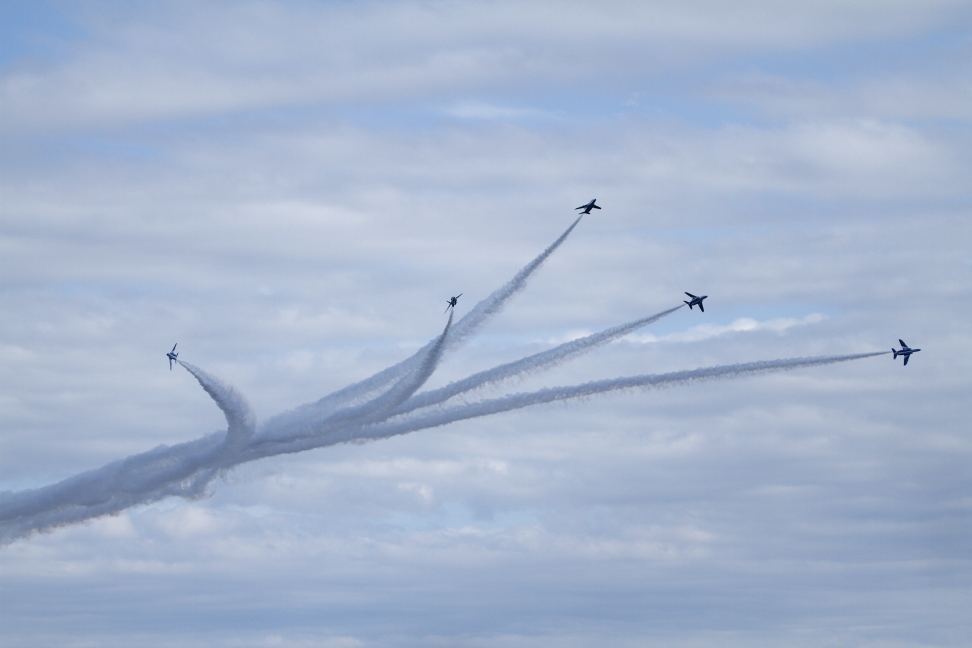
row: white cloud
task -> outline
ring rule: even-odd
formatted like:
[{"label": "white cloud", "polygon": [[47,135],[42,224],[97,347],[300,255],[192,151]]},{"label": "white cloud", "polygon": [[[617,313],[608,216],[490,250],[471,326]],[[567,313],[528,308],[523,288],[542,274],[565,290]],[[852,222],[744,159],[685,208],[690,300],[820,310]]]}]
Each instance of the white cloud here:
[{"label": "white cloud", "polygon": [[444,109],[445,114],[463,119],[500,120],[535,119],[549,119],[556,117],[545,111],[535,109],[506,107],[479,102],[460,102]]}]

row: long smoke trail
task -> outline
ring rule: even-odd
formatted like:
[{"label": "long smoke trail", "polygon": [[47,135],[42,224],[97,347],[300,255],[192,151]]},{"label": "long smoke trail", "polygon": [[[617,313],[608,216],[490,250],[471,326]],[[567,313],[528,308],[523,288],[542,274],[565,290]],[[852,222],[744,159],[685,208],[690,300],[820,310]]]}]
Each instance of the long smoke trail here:
[{"label": "long smoke trail", "polygon": [[347,442],[381,439],[449,424],[454,422],[491,415],[541,404],[582,398],[610,392],[637,389],[650,389],[679,386],[707,380],[735,378],[753,374],[790,370],[805,367],[833,364],[882,355],[886,355],[891,352],[872,352],[859,354],[782,359],[708,367],[662,374],[639,375],[591,382],[573,386],[555,387],[457,406],[406,419],[355,429],[343,430],[323,438],[296,439],[288,445],[276,445],[271,449],[253,445],[244,452],[241,461],[254,460],[261,451],[267,451],[267,456],[295,452]]},{"label": "long smoke trail", "polygon": [[518,394],[440,410],[399,421],[385,421],[370,425],[342,426],[326,436],[305,437],[299,429],[288,439],[254,440],[231,456],[226,456],[224,436],[217,433],[186,443],[158,448],[42,488],[0,495],[0,542],[8,542],[42,531],[121,511],[134,505],[150,503],[174,495],[189,498],[201,497],[210,480],[221,470],[257,459],[352,441],[375,440],[545,403],[586,397],[622,390],[668,387],[705,380],[734,378],[752,374],[830,364],[883,355],[889,352],[776,360],[719,366],[661,374],[626,377]]},{"label": "long smoke trail", "polygon": [[492,385],[516,376],[554,366],[615,340],[652,323],[682,308],[683,304],[648,317],[643,318],[559,345],[551,349],[483,371],[435,390],[428,391],[414,396],[393,412],[394,415],[400,415],[425,407],[441,403],[455,396],[486,385]]},{"label": "long smoke trail", "polygon": [[[500,312],[510,298],[525,288],[528,280],[561,245],[584,217],[579,216],[552,244],[520,270],[511,280],[478,303],[454,326],[446,344],[447,349],[454,347],[474,333],[493,317]],[[277,416],[284,419],[294,416],[304,419],[325,415],[346,404],[352,403],[370,393],[377,391],[408,372],[436,341],[432,341],[410,357],[363,380],[343,388],[312,403]],[[274,422],[268,419],[267,424],[274,426]],[[281,421],[286,425],[289,421]]]},{"label": "long smoke trail", "polygon": [[752,374],[791,370],[804,367],[832,364],[888,354],[890,352],[871,352],[871,353],[784,359],[717,366],[660,374],[650,374],[595,381],[573,386],[547,388],[532,392],[511,395],[446,409],[409,420],[373,426],[370,432],[363,430],[353,439],[376,439],[439,426],[455,422],[557,401],[564,401],[617,391],[680,386],[702,381],[717,379],[730,379]]},{"label": "long smoke trail", "polygon": [[37,532],[121,511],[133,505],[154,502],[171,495],[198,497],[206,485],[202,474],[209,474],[222,457],[225,441],[224,433],[214,433],[196,440],[172,446],[161,445],[154,449],[75,476],[45,487],[17,492],[0,493],[0,542],[5,542]]}]

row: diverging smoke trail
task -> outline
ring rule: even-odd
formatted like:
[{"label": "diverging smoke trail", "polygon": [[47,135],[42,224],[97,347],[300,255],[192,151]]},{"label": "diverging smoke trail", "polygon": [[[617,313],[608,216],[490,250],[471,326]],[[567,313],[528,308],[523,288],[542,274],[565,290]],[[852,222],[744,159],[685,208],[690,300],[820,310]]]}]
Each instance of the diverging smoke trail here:
[{"label": "diverging smoke trail", "polygon": [[[480,302],[455,324],[446,343],[446,349],[453,348],[473,334],[491,318],[500,312],[510,298],[525,288],[528,280],[561,245],[584,217],[580,216],[550,245],[540,254],[525,266],[509,281]],[[352,403],[371,393],[379,390],[411,370],[436,341],[432,341],[413,355],[399,363],[381,371],[366,379],[337,391],[315,402],[273,418],[287,418],[294,416],[304,419],[319,418],[332,412],[339,407]]]},{"label": "diverging smoke trail", "polygon": [[415,395],[395,410],[392,415],[404,414],[420,408],[441,403],[455,396],[486,385],[493,385],[516,376],[552,367],[611,342],[648,325],[682,308],[684,303],[665,311],[571,341],[550,349],[513,362],[504,364],[451,383],[441,388]]},{"label": "diverging smoke trail", "polygon": [[[227,453],[226,435],[220,432],[174,446],[162,446],[42,488],[12,493],[0,493],[0,544],[38,532],[118,512],[135,505],[149,503],[174,495],[189,498],[201,497],[208,482],[223,469],[262,458],[345,442],[378,439],[549,402],[566,400],[626,389],[672,386],[708,379],[741,377],[750,374],[828,364],[887,354],[887,352],[850,355],[787,359],[721,366],[663,374],[628,377],[536,391],[440,410],[394,422],[377,421],[370,425],[350,421],[343,424],[325,437],[306,437],[302,426],[291,430],[285,439],[251,439],[235,452]],[[200,372],[211,395],[216,394],[227,403],[226,392],[212,387],[219,382]],[[247,420],[230,406],[225,409],[241,420]]]},{"label": "diverging smoke trail", "polygon": [[661,374],[640,375],[592,382],[579,385],[548,388],[532,392],[517,394],[439,410],[398,421],[342,430],[332,434],[263,446],[253,445],[242,453],[241,462],[261,457],[295,452],[347,442],[375,440],[441,426],[460,421],[557,401],[563,401],[623,390],[673,387],[706,380],[735,378],[755,374],[832,364],[888,354],[890,352],[873,352],[860,354],[783,359],[709,367]]}]

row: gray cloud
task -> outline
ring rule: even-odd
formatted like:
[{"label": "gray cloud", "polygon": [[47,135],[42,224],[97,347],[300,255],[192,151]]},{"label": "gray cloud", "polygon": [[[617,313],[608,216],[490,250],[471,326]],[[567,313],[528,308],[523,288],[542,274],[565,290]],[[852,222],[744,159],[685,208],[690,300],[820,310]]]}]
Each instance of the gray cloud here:
[{"label": "gray cloud", "polygon": [[221,413],[189,377],[168,371],[164,353],[177,340],[184,358],[237,385],[261,418],[340,388],[409,357],[445,324],[443,298],[463,291],[475,303],[570,224],[574,207],[596,196],[605,209],[582,225],[521,296],[429,380],[429,389],[574,337],[662,310],[684,290],[709,294],[705,316],[684,309],[652,325],[652,338],[623,339],[539,376],[520,376],[510,391],[769,358],[886,350],[900,337],[924,349],[904,369],[889,358],[661,392],[617,395],[508,413],[360,446],[339,446],[242,465],[202,501],[167,500],[3,548],[0,566],[12,598],[1,614],[5,635],[20,645],[645,646],[967,645],[968,641],[968,405],[972,359],[966,92],[970,80],[960,34],[969,20],[964,4],[703,5],[319,4],[93,6],[68,15],[77,39],[40,24],[60,58],[8,62],[0,78],[4,150],[0,166],[0,490],[36,488],[130,455],[227,427]]},{"label": "gray cloud", "polygon": [[149,20],[133,21],[126,16],[117,17],[108,5],[90,5],[83,15],[92,37],[78,44],[79,55],[45,69],[12,70],[1,81],[6,132],[172,118],[295,103],[410,99],[440,92],[506,87],[539,82],[555,86],[577,83],[603,83],[632,74],[712,60],[721,56],[780,50],[797,50],[855,39],[878,39],[920,34],[963,13],[961,3],[901,2],[890,8],[886,3],[818,3],[806,6],[769,7],[763,3],[656,3],[641,5],[619,2],[605,5],[495,2],[475,5],[440,3],[367,3],[355,6],[254,3],[198,7],[175,3],[155,7]]}]

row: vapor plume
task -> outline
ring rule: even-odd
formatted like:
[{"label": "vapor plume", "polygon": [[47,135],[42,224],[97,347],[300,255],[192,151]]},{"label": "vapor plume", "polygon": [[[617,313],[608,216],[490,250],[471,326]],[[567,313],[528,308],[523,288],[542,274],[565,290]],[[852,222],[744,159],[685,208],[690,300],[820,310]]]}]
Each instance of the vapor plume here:
[{"label": "vapor plume", "polygon": [[246,399],[239,391],[207,373],[198,367],[187,362],[177,361],[194,376],[206,392],[211,396],[226,418],[228,426],[225,443],[228,448],[236,449],[240,447],[255,435],[256,419],[254,412]]},{"label": "vapor plume", "polygon": [[437,427],[464,420],[486,416],[552,402],[572,400],[611,392],[639,389],[645,390],[679,386],[696,382],[719,379],[731,379],[753,374],[790,370],[806,367],[833,364],[888,354],[891,352],[871,352],[858,354],[794,358],[717,366],[660,374],[639,375],[591,382],[578,385],[548,388],[532,392],[516,394],[448,408],[436,409],[431,412],[395,421],[353,429],[339,430],[320,429],[317,435],[307,438],[294,438],[288,442],[278,443],[257,441],[243,453],[247,457],[244,461],[286,453],[291,453],[348,442],[383,439],[420,430]]},{"label": "vapor plume", "polygon": [[889,352],[784,359],[709,367],[669,373],[631,376],[515,394],[451,406],[445,403],[455,396],[559,364],[612,341],[677,311],[681,305],[478,373],[435,390],[417,393],[433,374],[444,355],[493,317],[577,226],[579,217],[557,240],[501,288],[475,306],[467,315],[453,325],[453,312],[441,333],[413,356],[374,376],[313,403],[271,418],[258,429],[252,408],[239,391],[189,362],[178,363],[194,376],[225,416],[228,429],[172,446],[164,445],[41,488],[0,493],[0,544],[21,538],[175,496],[191,499],[203,497],[213,479],[234,466],[263,458],[342,443],[374,440],[556,401],[565,401],[618,391],[670,387],[706,380],[739,378],[747,375],[837,363],[883,355]]}]

